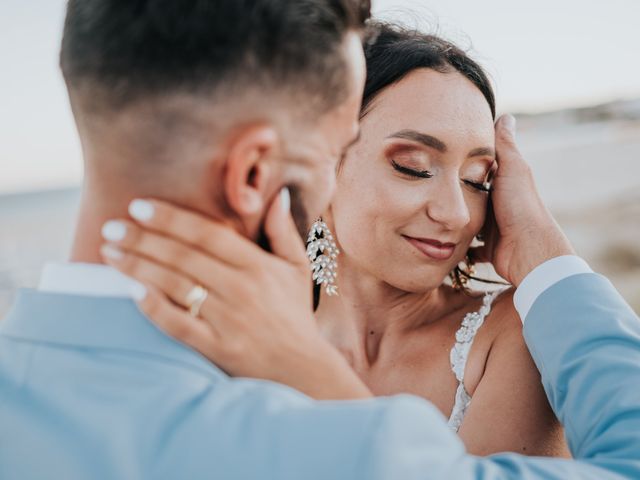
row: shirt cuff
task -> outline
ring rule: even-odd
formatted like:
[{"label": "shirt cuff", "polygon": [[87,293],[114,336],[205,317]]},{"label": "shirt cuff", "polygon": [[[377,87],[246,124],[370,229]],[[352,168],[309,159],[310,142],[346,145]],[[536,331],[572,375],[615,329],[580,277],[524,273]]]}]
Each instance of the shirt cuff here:
[{"label": "shirt cuff", "polygon": [[589,266],[582,258],[572,255],[567,255],[554,258],[543,263],[537,267],[527,275],[516,290],[513,299],[515,307],[518,312],[523,323],[531,308],[539,296],[546,290],[562,280],[574,275],[593,272]]}]

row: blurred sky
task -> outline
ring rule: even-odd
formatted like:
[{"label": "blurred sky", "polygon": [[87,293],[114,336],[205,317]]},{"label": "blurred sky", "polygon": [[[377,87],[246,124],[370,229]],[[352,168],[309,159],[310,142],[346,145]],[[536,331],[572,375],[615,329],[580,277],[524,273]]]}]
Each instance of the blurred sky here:
[{"label": "blurred sky", "polygon": [[[375,14],[402,19],[412,24],[437,31],[465,47],[472,47],[476,58],[488,69],[496,83],[500,111],[538,111],[589,104],[621,98],[640,97],[640,0],[540,0],[534,1],[492,0],[373,0]],[[82,170],[79,147],[62,80],[57,68],[57,56],[64,12],[65,0],[2,0],[0,6],[0,60],[2,67],[0,78],[0,193],[78,185]]]}]

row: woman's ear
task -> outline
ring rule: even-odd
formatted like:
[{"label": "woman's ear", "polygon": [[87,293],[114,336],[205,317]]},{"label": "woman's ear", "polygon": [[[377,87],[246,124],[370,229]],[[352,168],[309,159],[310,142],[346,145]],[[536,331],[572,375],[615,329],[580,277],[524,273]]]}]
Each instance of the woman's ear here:
[{"label": "woman's ear", "polygon": [[249,229],[254,229],[250,226],[257,221],[261,220],[267,208],[271,194],[269,187],[272,182],[273,168],[273,159],[279,147],[279,135],[271,125],[251,125],[236,133],[229,144],[227,159],[223,176],[223,184],[226,200],[231,209],[245,225]]}]

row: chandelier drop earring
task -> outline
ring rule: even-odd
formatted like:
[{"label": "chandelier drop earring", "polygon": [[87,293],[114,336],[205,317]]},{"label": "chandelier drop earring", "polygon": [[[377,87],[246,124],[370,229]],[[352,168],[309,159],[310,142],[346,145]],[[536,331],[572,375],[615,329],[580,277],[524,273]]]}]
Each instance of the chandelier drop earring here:
[{"label": "chandelier drop earring", "polygon": [[307,239],[307,255],[309,259],[312,272],[312,278],[317,285],[322,285],[329,296],[337,295],[337,285],[335,285],[337,274],[337,258],[339,251],[337,247],[332,234],[325,222],[320,217],[312,226]]}]

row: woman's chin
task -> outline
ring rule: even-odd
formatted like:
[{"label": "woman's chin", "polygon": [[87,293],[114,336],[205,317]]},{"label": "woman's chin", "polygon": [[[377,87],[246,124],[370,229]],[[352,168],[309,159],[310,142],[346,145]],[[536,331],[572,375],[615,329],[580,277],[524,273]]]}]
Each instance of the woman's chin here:
[{"label": "woman's chin", "polygon": [[399,290],[411,293],[425,293],[440,287],[444,282],[449,272],[443,273],[441,269],[434,269],[430,272],[424,272],[424,268],[419,272],[411,272],[416,269],[415,268],[409,268],[403,273],[399,272],[397,275],[389,276],[385,279],[386,283]]}]

